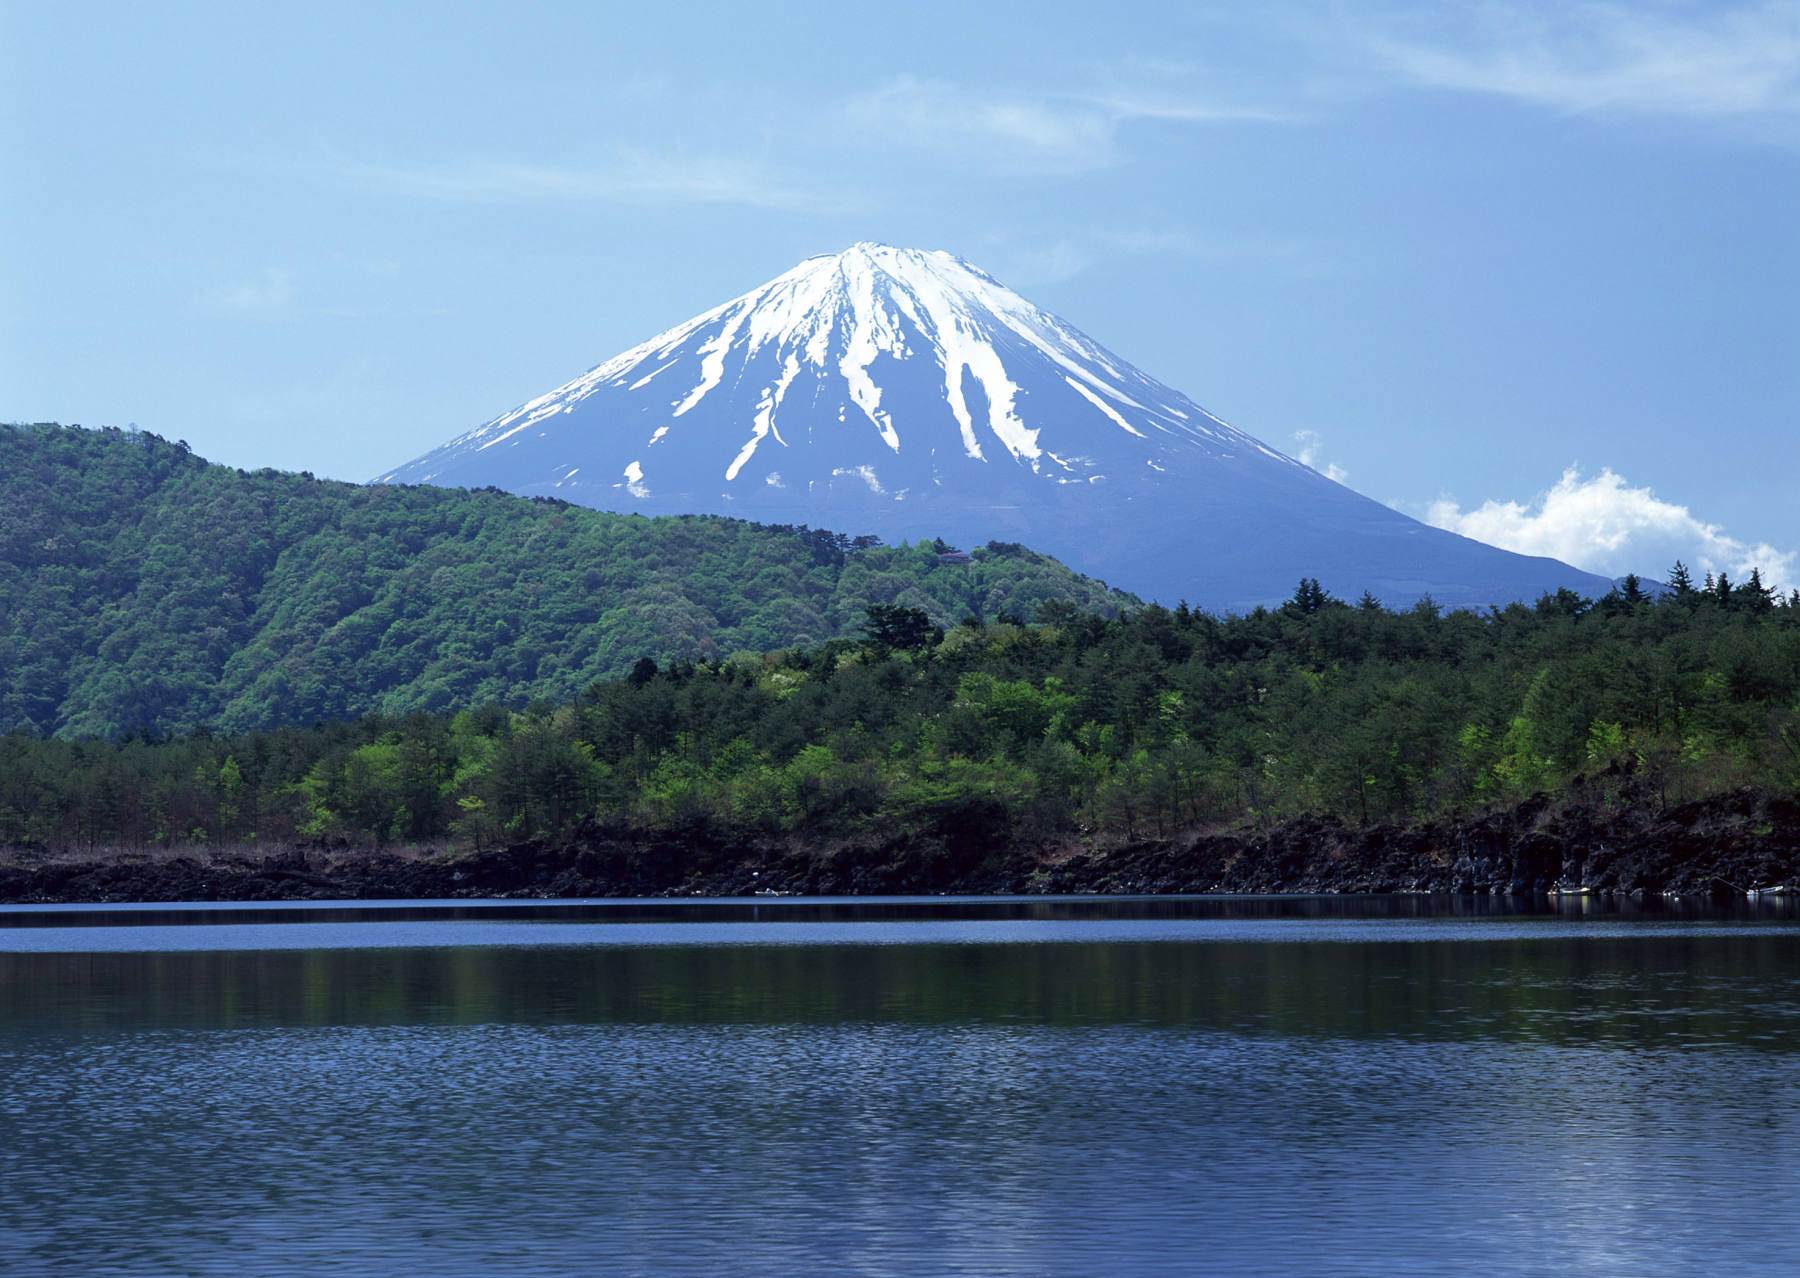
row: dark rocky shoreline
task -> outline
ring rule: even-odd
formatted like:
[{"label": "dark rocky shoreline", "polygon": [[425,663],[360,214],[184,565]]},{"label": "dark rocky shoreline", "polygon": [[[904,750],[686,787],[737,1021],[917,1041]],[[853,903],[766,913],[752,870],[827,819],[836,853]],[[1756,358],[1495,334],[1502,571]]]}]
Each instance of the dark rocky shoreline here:
[{"label": "dark rocky shoreline", "polygon": [[979,812],[885,840],[814,845],[734,839],[704,828],[678,834],[588,829],[563,846],[531,843],[474,851],[297,846],[251,852],[190,849],[92,854],[24,849],[0,854],[0,901],[14,903],[469,898],[525,898],[795,895],[1433,892],[1472,895],[1528,895],[1562,889],[1600,893],[1742,896],[1747,889],[1800,883],[1800,801],[1740,791],[1660,810],[1645,802],[1540,799],[1478,817],[1412,826],[1351,826],[1329,819],[1308,819],[1270,827],[1107,842],[1022,846]]}]

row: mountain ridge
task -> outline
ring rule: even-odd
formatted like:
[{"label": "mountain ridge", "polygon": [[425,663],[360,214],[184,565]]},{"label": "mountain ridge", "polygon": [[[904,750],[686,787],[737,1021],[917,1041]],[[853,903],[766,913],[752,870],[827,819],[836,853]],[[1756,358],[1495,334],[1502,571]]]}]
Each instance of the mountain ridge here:
[{"label": "mountain ridge", "polygon": [[709,516],[654,520],[492,492],[349,484],[268,470],[246,472],[206,462],[181,445],[139,432],[0,426],[0,733],[19,730],[79,737],[214,729],[232,731],[380,713],[570,699],[595,680],[625,673],[638,659],[699,661],[858,634],[869,603],[919,607],[940,624],[1014,611],[1029,616],[1052,599],[1104,615],[1135,602],[1022,547],[974,547],[966,563],[943,564],[932,544],[888,548],[820,530],[772,527]]}]

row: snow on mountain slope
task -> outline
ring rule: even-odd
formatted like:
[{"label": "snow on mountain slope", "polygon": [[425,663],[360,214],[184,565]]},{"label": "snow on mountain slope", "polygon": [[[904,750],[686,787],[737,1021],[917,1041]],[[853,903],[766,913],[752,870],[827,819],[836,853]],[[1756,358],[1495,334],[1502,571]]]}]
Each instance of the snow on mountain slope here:
[{"label": "snow on mountain slope", "polygon": [[862,242],[837,255],[811,258],[758,288],[627,350],[577,378],[383,476],[376,482],[486,485],[643,514],[717,513],[899,538],[941,536],[957,542],[1021,541],[1111,582],[1153,597],[1231,609],[1286,597],[1303,574],[1342,594],[1369,589],[1392,604],[1431,594],[1444,604],[1500,602],[1564,585],[1592,593],[1602,580],[1550,560],[1527,559],[1427,527],[1348,490],[1210,414],[956,256]]}]

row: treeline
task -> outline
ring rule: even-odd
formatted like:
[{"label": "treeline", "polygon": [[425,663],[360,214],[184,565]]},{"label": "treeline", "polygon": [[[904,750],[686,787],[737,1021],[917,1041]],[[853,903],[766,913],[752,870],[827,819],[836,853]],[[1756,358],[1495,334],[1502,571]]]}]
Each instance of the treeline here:
[{"label": "treeline", "polygon": [[1286,606],[1232,619],[1150,606],[1107,620],[1055,601],[1038,607],[1034,623],[972,619],[946,629],[905,604],[870,607],[859,638],[715,661],[637,661],[627,678],[594,684],[570,703],[385,717],[245,734],[105,741],[0,737],[0,843],[47,847],[315,840],[478,846],[612,828],[817,840],[935,830],[1051,841],[1330,813],[1351,822],[1400,821],[1463,812],[1583,782],[1667,804],[1747,784],[1788,794],[1800,790],[1800,596],[1778,601],[1759,582],[1695,585],[1677,570],[1670,594],[1651,600],[1632,583],[1597,602],[1565,594],[1484,614],[1343,604],[1306,581]]},{"label": "treeline", "polygon": [[1133,600],[1020,547],[975,548],[969,563],[941,563],[937,546],[883,547],[873,538],[707,517],[646,519],[484,490],[352,485],[270,470],[247,472],[204,462],[182,444],[140,432],[0,425],[0,730],[82,737],[128,732],[238,731],[366,714],[572,699],[593,681],[622,673],[639,657],[698,661],[855,635],[869,603],[918,607],[940,622],[1034,609],[1057,599],[1104,615]]}]

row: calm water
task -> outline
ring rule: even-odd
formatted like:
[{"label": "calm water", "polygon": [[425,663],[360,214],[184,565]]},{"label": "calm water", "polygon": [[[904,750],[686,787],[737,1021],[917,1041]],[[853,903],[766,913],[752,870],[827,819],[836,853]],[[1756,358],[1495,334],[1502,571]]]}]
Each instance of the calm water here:
[{"label": "calm water", "polygon": [[213,1274],[1793,1274],[1800,1259],[1800,921],[1793,906],[1736,914],[1509,913],[1497,906],[1379,898],[1354,900],[659,903],[246,909],[0,909],[0,1274]]}]

